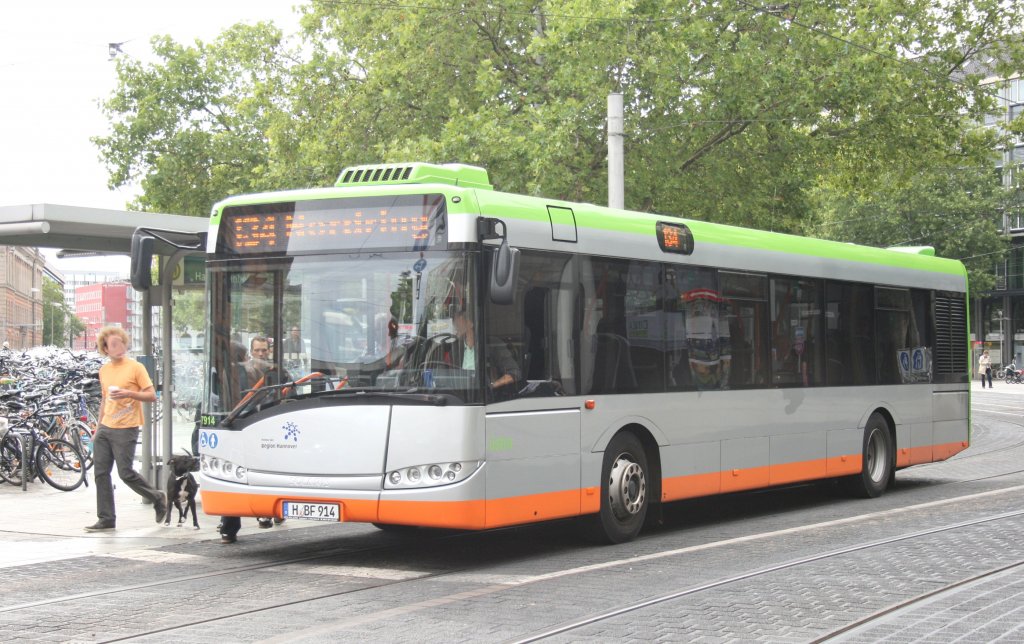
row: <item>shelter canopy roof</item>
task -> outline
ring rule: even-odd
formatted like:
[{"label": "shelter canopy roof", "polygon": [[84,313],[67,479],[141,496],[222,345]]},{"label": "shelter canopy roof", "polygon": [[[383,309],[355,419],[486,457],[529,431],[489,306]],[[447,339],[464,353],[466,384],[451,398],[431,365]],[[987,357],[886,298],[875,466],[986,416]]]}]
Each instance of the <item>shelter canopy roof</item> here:
[{"label": "shelter canopy roof", "polygon": [[61,205],[44,203],[26,205],[0,206],[0,244],[34,247],[59,248],[64,250],[103,253],[130,254],[131,238],[136,228],[141,227],[196,233],[206,233],[209,226],[209,218]]}]

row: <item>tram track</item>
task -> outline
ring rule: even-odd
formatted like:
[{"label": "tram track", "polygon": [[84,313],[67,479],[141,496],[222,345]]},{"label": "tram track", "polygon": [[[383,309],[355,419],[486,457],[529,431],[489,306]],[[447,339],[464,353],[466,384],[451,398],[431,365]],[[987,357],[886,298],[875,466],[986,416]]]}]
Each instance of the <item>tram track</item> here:
[{"label": "tram track", "polygon": [[1010,564],[998,567],[946,585],[934,590],[891,605],[812,640],[809,644],[821,644],[835,639],[850,632],[868,627],[872,624],[926,601],[930,601],[960,590],[962,588],[991,577],[1009,572],[1024,566],[1024,560],[1019,560]]},{"label": "tram track", "polygon": [[[487,585],[445,597],[437,597],[403,606],[386,608],[366,614],[348,617],[309,629],[269,638],[268,642],[283,642],[312,637],[326,637],[341,630],[388,619],[393,616],[455,604],[529,585],[622,566],[800,533],[811,532],[827,527],[853,524],[917,510],[931,509],[946,504],[976,501],[980,499],[1024,490],[1023,485],[860,515],[825,522],[742,536],[611,561],[565,569]],[[1024,511],[998,514],[858,544],[832,551],[790,561],[667,594],[636,604],[608,611],[519,641],[536,641],[646,607],[741,581],[859,551],[985,523],[1024,515]],[[475,571],[477,567],[464,567],[398,580],[386,581],[355,588],[347,588],[310,597],[273,603],[242,611],[235,611],[198,620],[102,640],[106,642],[117,642],[184,631],[190,628],[347,595],[407,584],[412,584]],[[307,557],[304,561],[323,557]],[[263,564],[262,569],[274,564]]]},{"label": "tram track", "polygon": [[[515,644],[527,644],[574,631],[617,617],[657,605],[766,575],[847,555],[852,553],[984,524],[1024,516],[1024,511],[1014,511],[980,518],[862,543],[826,552],[792,560],[652,597],[645,600],[605,611],[534,633],[524,638],[514,640]],[[1024,565],[1024,561],[1018,561],[1012,564],[971,577],[918,596],[850,624],[814,641],[822,642],[909,605],[956,589],[971,582]]]},{"label": "tram track", "polygon": [[[408,548],[408,542],[381,545],[363,548],[336,548],[312,554],[221,569],[151,581],[65,595],[5,606],[0,606],[0,614],[26,609],[77,601],[109,595],[190,583],[195,581],[265,570],[321,560],[339,559],[343,561],[350,558],[356,560],[367,555],[400,552]],[[474,533],[460,533],[430,537],[427,542],[434,542],[471,537]],[[499,531],[512,529],[506,528]]]}]

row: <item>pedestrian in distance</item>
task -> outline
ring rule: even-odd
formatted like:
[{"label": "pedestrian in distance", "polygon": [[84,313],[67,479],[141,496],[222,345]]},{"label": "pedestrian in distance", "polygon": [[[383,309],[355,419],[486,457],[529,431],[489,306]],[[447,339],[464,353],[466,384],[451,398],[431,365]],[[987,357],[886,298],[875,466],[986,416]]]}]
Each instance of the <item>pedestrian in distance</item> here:
[{"label": "pedestrian in distance", "polygon": [[292,355],[305,354],[305,341],[301,336],[299,326],[292,326],[289,337],[285,338],[282,344],[283,353],[287,355]]},{"label": "pedestrian in distance", "polygon": [[119,327],[104,327],[97,336],[97,350],[110,360],[100,368],[99,377],[102,390],[99,425],[93,440],[94,474],[97,499],[97,522],[84,529],[89,532],[111,531],[117,526],[111,472],[116,463],[119,478],[139,495],[150,500],[154,506],[156,522],[161,522],[167,507],[164,493],[150,485],[133,467],[136,446],[143,419],[142,403],[156,401],[154,385],[144,366],[127,356],[129,340],[127,333]]},{"label": "pedestrian in distance", "polygon": [[985,388],[986,378],[989,386],[987,387],[992,388],[992,374],[991,359],[988,350],[983,350],[982,354],[979,359],[979,372],[981,376],[982,388]]}]

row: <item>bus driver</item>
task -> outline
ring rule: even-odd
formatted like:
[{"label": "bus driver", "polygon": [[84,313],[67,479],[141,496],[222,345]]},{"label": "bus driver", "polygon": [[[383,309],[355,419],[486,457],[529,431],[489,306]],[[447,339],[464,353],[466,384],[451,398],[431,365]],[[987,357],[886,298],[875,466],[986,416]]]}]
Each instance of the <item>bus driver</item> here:
[{"label": "bus driver", "polygon": [[[488,362],[486,375],[489,379],[488,384],[491,390],[507,396],[511,395],[511,389],[503,389],[515,385],[519,377],[519,368],[504,342],[498,341],[488,346]],[[474,370],[476,363],[476,345],[475,328],[471,317],[463,310],[457,310],[452,317],[461,352],[461,360],[457,355],[454,364],[468,370]]]}]

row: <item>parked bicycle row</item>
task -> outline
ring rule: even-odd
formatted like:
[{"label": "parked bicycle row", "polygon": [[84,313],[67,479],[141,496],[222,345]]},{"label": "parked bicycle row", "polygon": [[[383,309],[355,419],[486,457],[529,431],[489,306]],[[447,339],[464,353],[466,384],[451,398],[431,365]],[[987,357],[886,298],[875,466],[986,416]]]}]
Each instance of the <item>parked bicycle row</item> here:
[{"label": "parked bicycle row", "polygon": [[98,411],[101,398],[97,373],[102,361],[98,354],[77,352],[51,347],[41,347],[23,353],[0,349],[0,478],[16,486],[38,478],[59,490],[70,491],[87,482],[85,474],[92,464],[91,441],[98,423]]}]

